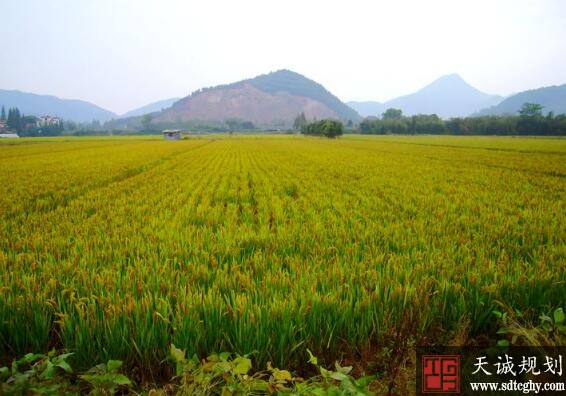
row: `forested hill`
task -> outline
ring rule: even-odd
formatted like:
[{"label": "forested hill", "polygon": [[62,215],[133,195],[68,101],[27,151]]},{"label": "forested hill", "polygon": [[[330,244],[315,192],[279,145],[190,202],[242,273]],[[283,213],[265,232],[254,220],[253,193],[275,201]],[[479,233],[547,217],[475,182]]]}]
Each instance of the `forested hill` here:
[{"label": "forested hill", "polygon": [[550,86],[521,92],[507,98],[497,105],[480,111],[478,115],[496,115],[511,114],[516,115],[522,107],[524,103],[535,103],[543,106],[543,113],[547,114],[552,111],[555,114],[566,114],[566,84],[558,86]]},{"label": "forested hill", "polygon": [[200,89],[177,102],[171,107],[153,115],[153,125],[182,125],[188,122],[222,122],[233,119],[249,122],[260,128],[289,128],[300,113],[304,113],[307,119],[333,118],[355,122],[360,120],[360,116],[321,85],[297,73],[287,70],[281,70],[253,78],[229,84]]},{"label": "forested hill", "polygon": [[298,73],[284,69],[274,72],[258,76],[252,79],[242,81],[234,85],[242,85],[248,83],[260,90],[264,92],[275,94],[279,92],[287,92],[293,95],[308,97],[316,100],[324,104],[337,113],[341,119],[354,121],[360,118],[356,111],[352,109],[331,93],[320,84]]}]

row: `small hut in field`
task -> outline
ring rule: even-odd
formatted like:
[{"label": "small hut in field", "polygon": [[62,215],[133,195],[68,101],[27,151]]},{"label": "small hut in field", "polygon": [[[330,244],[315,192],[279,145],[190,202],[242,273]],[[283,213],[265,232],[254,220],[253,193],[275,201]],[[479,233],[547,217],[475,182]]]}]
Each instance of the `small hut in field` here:
[{"label": "small hut in field", "polygon": [[162,131],[163,136],[165,140],[180,140],[181,138],[181,131],[176,129],[175,130],[171,129],[167,129]]}]

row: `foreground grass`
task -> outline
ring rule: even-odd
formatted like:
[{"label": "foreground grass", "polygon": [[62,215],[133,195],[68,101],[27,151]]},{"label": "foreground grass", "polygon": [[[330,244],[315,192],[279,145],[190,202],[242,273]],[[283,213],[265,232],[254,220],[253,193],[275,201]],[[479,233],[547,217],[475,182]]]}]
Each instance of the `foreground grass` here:
[{"label": "foreground grass", "polygon": [[[565,214],[566,139],[417,137],[349,137],[333,140],[301,137],[209,137],[173,142],[148,139],[69,139],[0,143],[0,220],[0,364],[32,351],[46,351],[54,347],[75,352],[69,359],[74,367],[86,369],[96,362],[121,359],[127,372],[149,381],[171,376],[164,364],[171,343],[199,357],[227,349],[241,355],[253,352],[255,366],[304,367],[307,348],[324,361],[371,362],[385,348],[392,356],[415,341],[434,342],[470,323],[466,330],[475,335],[488,329],[495,300],[523,310],[545,311],[564,304],[566,273]],[[377,368],[365,363],[358,370],[375,372]]]}]

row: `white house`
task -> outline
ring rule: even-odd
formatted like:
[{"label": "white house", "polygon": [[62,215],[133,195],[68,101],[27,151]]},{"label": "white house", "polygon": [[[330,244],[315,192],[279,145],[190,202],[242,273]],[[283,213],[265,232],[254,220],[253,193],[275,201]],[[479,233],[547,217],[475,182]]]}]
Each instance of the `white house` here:
[{"label": "white house", "polygon": [[56,117],[45,115],[44,116],[38,117],[36,121],[36,125],[38,128],[41,127],[46,126],[57,125],[62,123],[62,120],[58,117]]}]

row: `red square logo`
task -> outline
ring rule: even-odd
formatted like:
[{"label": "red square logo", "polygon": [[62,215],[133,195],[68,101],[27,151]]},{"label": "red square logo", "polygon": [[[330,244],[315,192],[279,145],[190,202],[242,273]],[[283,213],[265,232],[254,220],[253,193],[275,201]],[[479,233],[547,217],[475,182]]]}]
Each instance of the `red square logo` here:
[{"label": "red square logo", "polygon": [[449,394],[460,393],[460,355],[422,355],[422,393],[444,393]]}]

